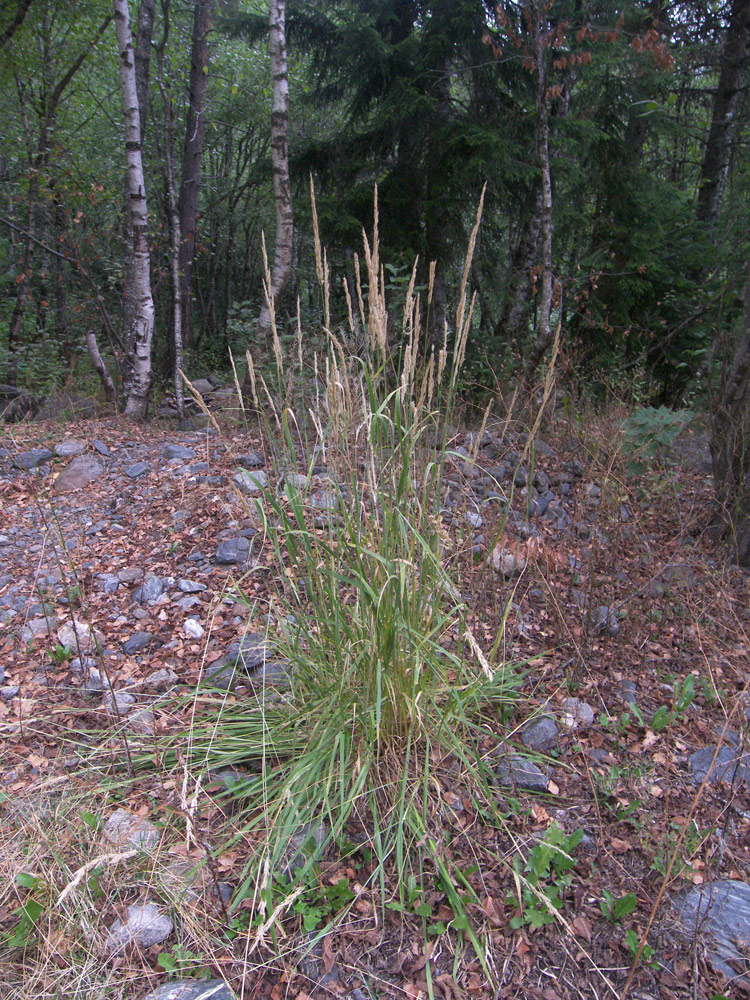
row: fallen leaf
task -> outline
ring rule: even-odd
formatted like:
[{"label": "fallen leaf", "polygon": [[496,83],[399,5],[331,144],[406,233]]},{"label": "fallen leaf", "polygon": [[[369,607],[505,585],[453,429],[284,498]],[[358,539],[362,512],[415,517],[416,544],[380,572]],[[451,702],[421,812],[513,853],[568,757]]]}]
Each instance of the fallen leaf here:
[{"label": "fallen leaf", "polygon": [[615,852],[622,854],[626,853],[632,849],[631,843],[625,840],[614,837],[610,839],[610,845]]},{"label": "fallen leaf", "polygon": [[589,919],[583,914],[578,914],[573,920],[571,925],[576,935],[582,937],[589,943],[592,941],[592,925]]}]

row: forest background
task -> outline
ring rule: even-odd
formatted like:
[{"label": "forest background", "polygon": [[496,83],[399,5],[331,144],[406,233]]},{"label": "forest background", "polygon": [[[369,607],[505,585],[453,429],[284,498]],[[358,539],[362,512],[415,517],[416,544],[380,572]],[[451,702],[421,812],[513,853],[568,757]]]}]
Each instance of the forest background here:
[{"label": "forest background", "polygon": [[[302,330],[306,350],[325,343],[325,326],[358,344],[362,335],[346,301],[356,297],[362,229],[371,227],[377,187],[383,281],[394,318],[406,299],[415,261],[428,345],[454,342],[449,297],[461,279],[466,244],[485,184],[483,219],[468,283],[475,302],[463,378],[463,393],[478,402],[510,383],[532,384],[559,328],[558,379],[563,392],[604,402],[614,396],[642,409],[656,429],[675,409],[704,409],[711,415],[717,496],[732,517],[737,558],[750,561],[750,327],[748,101],[750,2],[640,2],[435,0],[236,0],[104,0],[5,0],[0,17],[0,375],[3,389],[47,393],[67,383],[80,390],[101,379],[104,392],[139,420],[171,385],[181,407],[179,367],[192,374],[225,370],[229,354],[267,348],[270,303],[283,344]],[[326,302],[315,268],[310,180],[333,284]]]}]

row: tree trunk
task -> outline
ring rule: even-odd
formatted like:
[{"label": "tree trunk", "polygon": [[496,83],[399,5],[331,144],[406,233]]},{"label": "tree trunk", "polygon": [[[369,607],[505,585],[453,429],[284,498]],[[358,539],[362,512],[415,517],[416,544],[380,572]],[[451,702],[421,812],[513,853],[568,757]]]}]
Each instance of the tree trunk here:
[{"label": "tree trunk", "polygon": [[733,553],[739,565],[750,566],[750,262],[746,265],[743,294],[744,304],[743,330],[721,388],[720,398],[713,408],[712,435],[711,447],[716,495],[728,518],[731,527]]},{"label": "tree trunk", "polygon": [[528,331],[533,271],[538,257],[540,234],[542,219],[542,189],[538,185],[532,193],[533,205],[531,213],[523,220],[521,233],[513,252],[510,268],[509,294],[500,317],[495,327],[494,334],[498,339],[510,344],[522,342]]},{"label": "tree trunk", "polygon": [[525,374],[528,381],[532,382],[538,366],[552,342],[553,334],[550,321],[553,291],[552,258],[552,191],[549,146],[549,112],[547,92],[547,75],[545,63],[546,33],[544,29],[545,7],[536,0],[531,0],[528,7],[530,24],[532,29],[537,78],[537,152],[541,176],[541,212],[540,225],[542,282],[535,343],[528,361]]},{"label": "tree trunk", "polygon": [[133,280],[132,293],[137,306],[132,330],[132,348],[125,362],[129,370],[128,387],[124,413],[134,420],[145,420],[152,378],[151,367],[151,346],[154,328],[154,307],[150,282],[150,256],[147,227],[148,223],[146,195],[142,159],[140,118],[133,47],[128,5],[128,0],[113,0],[116,33],[120,58],[120,74],[125,120],[125,141],[127,168],[126,180],[132,229]]},{"label": "tree trunk", "polygon": [[179,259],[181,244],[181,233],[174,162],[173,125],[174,118],[172,102],[165,83],[163,60],[169,32],[169,12],[170,0],[162,0],[162,7],[164,18],[164,33],[157,52],[158,80],[159,89],[164,103],[164,161],[170,237],[170,270],[172,293],[172,324],[174,367],[173,376],[178,417],[182,420],[184,416],[184,387],[182,375],[183,359],[182,315],[182,293],[180,277]]},{"label": "tree trunk", "polygon": [[711,123],[702,162],[698,196],[697,216],[699,221],[713,225],[718,214],[730,165],[734,139],[737,131],[736,115],[742,90],[742,85],[750,54],[750,0],[733,0],[730,15],[730,21],[720,60],[719,77],[713,103]]},{"label": "tree trunk", "polygon": [[288,159],[289,91],[286,44],[285,17],[285,0],[270,0],[269,22],[270,30],[270,54],[273,83],[273,108],[271,120],[271,150],[274,196],[277,222],[274,259],[266,299],[262,306],[256,332],[258,340],[268,340],[272,327],[271,308],[275,314],[290,275],[293,245],[293,219]]},{"label": "tree trunk", "polygon": [[181,233],[179,268],[181,279],[182,327],[185,345],[194,346],[192,278],[196,239],[201,168],[204,140],[205,106],[208,76],[208,35],[210,30],[214,4],[214,0],[196,0],[194,11],[189,92],[189,101],[184,146],[182,179],[179,197],[179,222]]},{"label": "tree trunk", "polygon": [[[135,66],[136,82],[141,128],[141,147],[144,142],[148,119],[150,65],[156,0],[139,0],[137,31],[135,42]],[[132,222],[128,206],[129,202],[128,177],[123,179],[124,191],[124,234],[125,250],[123,303],[123,337],[126,353],[131,353],[134,345],[132,339],[136,325],[135,319],[138,308],[137,298],[133,291],[135,285]]]},{"label": "tree trunk", "polygon": [[[9,42],[24,20],[33,0],[17,0],[15,9],[9,21],[0,31],[0,52],[8,42]],[[9,7],[9,4],[4,5]]]}]

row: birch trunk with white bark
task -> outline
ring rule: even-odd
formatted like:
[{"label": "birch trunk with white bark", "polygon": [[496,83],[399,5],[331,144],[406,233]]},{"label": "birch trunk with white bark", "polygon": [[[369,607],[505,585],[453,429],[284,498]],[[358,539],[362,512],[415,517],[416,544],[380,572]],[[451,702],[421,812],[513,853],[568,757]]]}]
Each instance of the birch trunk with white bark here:
[{"label": "birch trunk with white bark", "polygon": [[125,120],[126,174],[126,189],[128,193],[128,209],[132,226],[133,294],[136,306],[133,324],[132,338],[126,333],[126,342],[133,344],[126,364],[129,370],[128,389],[124,411],[127,417],[137,420],[145,420],[152,378],[151,353],[155,314],[150,282],[150,259],[146,194],[142,160],[140,114],[136,83],[136,76],[128,0],[112,0],[120,60],[120,76]]},{"label": "birch trunk with white bark", "polygon": [[257,328],[258,339],[267,339],[271,331],[271,307],[275,313],[291,272],[293,241],[293,219],[288,159],[289,95],[285,23],[285,10],[286,0],[271,0],[269,14],[270,40],[270,55],[273,84],[273,106],[271,122],[271,148],[273,184],[277,223],[274,258],[267,298],[262,307]]}]

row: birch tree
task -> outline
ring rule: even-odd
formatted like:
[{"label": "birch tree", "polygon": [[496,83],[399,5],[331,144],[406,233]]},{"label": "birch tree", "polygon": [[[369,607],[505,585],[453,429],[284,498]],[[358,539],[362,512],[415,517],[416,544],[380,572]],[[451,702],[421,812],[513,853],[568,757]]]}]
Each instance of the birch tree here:
[{"label": "birch tree", "polygon": [[285,14],[286,0],[270,0],[269,18],[270,36],[270,58],[273,83],[273,106],[271,120],[271,149],[273,185],[277,224],[274,259],[270,274],[270,285],[266,290],[266,296],[261,310],[256,332],[259,339],[267,339],[271,331],[271,309],[275,312],[288,282],[291,270],[293,239],[293,218],[288,158],[289,92],[286,41]]},{"label": "birch tree", "polygon": [[126,330],[126,342],[133,345],[126,362],[129,375],[124,415],[136,420],[145,420],[152,378],[151,363],[151,349],[154,327],[154,308],[150,279],[150,259],[146,194],[142,158],[140,112],[137,92],[134,53],[128,5],[128,0],[113,0],[115,24],[120,60],[120,75],[125,119],[126,179],[132,236],[133,270],[133,294],[136,307],[133,319],[132,338]]}]

